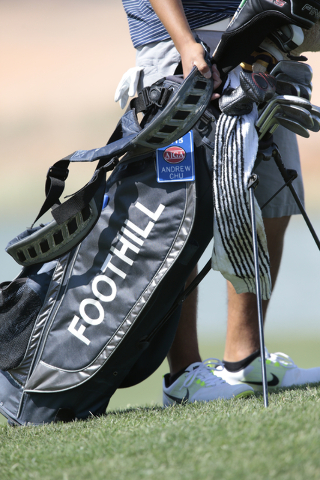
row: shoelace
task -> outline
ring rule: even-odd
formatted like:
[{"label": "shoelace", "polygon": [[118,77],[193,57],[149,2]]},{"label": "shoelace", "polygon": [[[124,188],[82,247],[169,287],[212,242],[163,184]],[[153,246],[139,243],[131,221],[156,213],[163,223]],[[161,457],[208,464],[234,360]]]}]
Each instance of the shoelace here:
[{"label": "shoelace", "polygon": [[[282,366],[286,368],[292,368],[296,367],[296,365],[291,357],[281,352],[269,353],[266,347],[265,349],[265,356],[266,360],[270,360],[273,363],[278,363]],[[261,362],[261,357],[259,359]]]},{"label": "shoelace", "polygon": [[292,358],[285,354],[281,352],[277,352],[270,354],[269,353],[266,348],[266,358],[275,363],[277,362],[282,366],[286,367],[287,368],[291,368],[296,367],[296,365],[292,359]]},{"label": "shoelace", "polygon": [[214,375],[212,371],[217,367],[222,365],[221,361],[215,358],[210,358],[194,365],[194,368],[188,373],[183,384],[179,390],[189,387],[195,379],[200,379],[198,380],[204,381],[206,386],[214,386],[220,384],[227,383],[223,379]]}]

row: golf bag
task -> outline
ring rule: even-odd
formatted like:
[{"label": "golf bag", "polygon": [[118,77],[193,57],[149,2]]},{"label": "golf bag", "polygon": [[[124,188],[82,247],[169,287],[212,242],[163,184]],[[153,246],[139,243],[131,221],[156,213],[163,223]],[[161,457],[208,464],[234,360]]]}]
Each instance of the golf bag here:
[{"label": "golf bag", "polygon": [[0,295],[0,412],[8,418],[11,424],[24,425],[81,419],[104,413],[110,398],[118,388],[127,387],[141,382],[155,371],[166,356],[174,337],[180,314],[179,307],[164,324],[163,319],[183,290],[186,280],[212,237],[212,168],[211,161],[215,123],[200,120],[194,130],[194,146],[197,158],[194,182],[157,183],[155,167],[155,152],[137,155],[129,154],[116,166],[106,184],[102,182],[93,199],[96,205],[103,204],[98,221],[82,242],[63,255],[51,261],[25,266],[15,281],[1,284]]},{"label": "golf bag", "polygon": [[[54,180],[47,187],[48,199],[51,192],[61,194],[61,184],[66,178],[66,166],[72,161],[104,160],[87,186],[63,204],[46,201],[37,219],[52,206],[54,220],[48,225],[29,229],[11,242],[6,250],[24,267],[15,281],[0,284],[0,412],[16,425],[37,424],[86,418],[104,413],[111,397],[118,388],[128,387],[144,380],[156,370],[167,354],[174,338],[180,314],[179,308],[169,315],[189,276],[213,235],[212,167],[215,133],[214,113],[206,111],[213,89],[213,79],[204,79],[195,68],[178,90],[169,78],[167,86],[160,82],[138,97],[137,105],[145,115],[142,127],[137,123],[133,107],[126,112],[106,147],[86,152],[78,151],[59,162],[50,171]],[[195,162],[195,180],[170,183],[157,183],[154,151],[178,139],[193,127]],[[253,77],[243,79],[243,86],[222,105],[235,115],[248,111],[254,102],[266,100],[270,92],[270,83],[264,78],[261,85]],[[226,74],[239,61],[221,54],[229,45],[229,33],[234,36],[232,30],[224,37],[216,56],[226,58],[223,70]],[[114,157],[124,155],[105,184],[106,167],[115,165]],[[257,88],[263,97],[256,97]]]}]

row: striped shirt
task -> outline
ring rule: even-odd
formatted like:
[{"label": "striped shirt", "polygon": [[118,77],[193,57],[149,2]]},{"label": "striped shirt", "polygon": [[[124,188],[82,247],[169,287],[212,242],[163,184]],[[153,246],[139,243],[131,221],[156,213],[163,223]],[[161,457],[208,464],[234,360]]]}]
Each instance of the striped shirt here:
[{"label": "striped shirt", "polygon": [[[126,12],[129,25],[130,34],[134,47],[138,47],[153,42],[158,42],[170,38],[168,33],[151,6],[149,0],[122,0],[123,5]],[[191,29],[192,30],[221,21],[226,18],[233,16],[239,4],[239,0],[182,0],[185,13]]]}]

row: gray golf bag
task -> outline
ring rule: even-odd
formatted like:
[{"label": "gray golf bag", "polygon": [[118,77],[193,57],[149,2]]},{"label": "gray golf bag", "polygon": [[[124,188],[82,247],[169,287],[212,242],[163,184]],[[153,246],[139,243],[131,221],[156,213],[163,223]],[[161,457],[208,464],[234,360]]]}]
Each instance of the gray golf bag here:
[{"label": "gray golf bag", "polygon": [[[213,232],[212,159],[217,114],[206,109],[213,90],[213,79],[205,79],[195,68],[183,83],[168,79],[144,90],[120,121],[107,146],[89,151],[78,151],[57,163],[49,170],[46,188],[47,198],[36,220],[51,207],[54,220],[48,224],[29,229],[8,244],[7,250],[24,268],[15,280],[0,285],[0,412],[16,425],[37,424],[85,418],[104,413],[110,398],[117,389],[139,383],[153,373],[167,355],[177,328],[180,310],[172,310],[183,289],[187,279],[212,237]],[[243,54],[249,54],[271,30],[283,24],[293,23],[309,29],[313,23],[311,10],[291,9],[289,5],[299,3],[291,0],[282,12],[280,4],[259,5],[259,10],[255,10],[257,2],[251,0],[243,5],[224,35],[216,52],[215,60],[225,74],[238,64]],[[155,149],[168,145],[184,135],[192,128],[194,133],[195,165],[195,180],[172,183],[158,183],[155,167]],[[228,115],[240,115],[249,111],[253,103],[266,103],[276,87],[265,77],[256,79],[251,75],[242,77],[242,85],[221,104]],[[91,182],[61,205],[59,201],[70,162],[100,160]],[[251,44],[251,29],[259,32],[261,25],[268,25],[257,45]],[[275,22],[266,22],[265,10],[270,10]],[[140,126],[135,111],[142,111],[145,115]],[[116,166],[106,183],[106,171]],[[320,113],[313,109],[314,117],[319,118]]]},{"label": "gray golf bag", "polygon": [[[118,388],[127,387],[141,382],[156,370],[166,356],[174,337],[180,314],[179,308],[164,322],[167,313],[183,290],[186,280],[212,237],[212,154],[214,135],[214,118],[202,115],[194,130],[194,146],[197,160],[194,182],[157,183],[154,151],[140,152],[134,149],[119,162],[105,184],[105,174],[96,173],[88,186],[76,194],[78,202],[68,203],[72,216],[66,220],[64,216],[63,204],[54,208],[55,218],[52,225],[30,229],[9,243],[8,250],[24,266],[17,279],[0,285],[0,412],[8,418],[11,424],[24,425],[81,419],[104,413],[110,398]],[[113,152],[104,156],[114,167],[115,144],[122,145],[129,137],[128,129],[123,133],[128,122],[122,122],[120,138],[106,146],[104,152]],[[91,218],[95,209],[98,213],[96,222],[79,242],[71,239]],[[58,180],[66,177],[61,164],[50,171]],[[78,152],[67,160],[81,160],[90,153]],[[64,253],[56,258],[55,246],[60,244]],[[39,261],[49,253],[47,261]],[[96,154],[96,158],[102,158],[101,151]],[[74,203],[80,204],[74,210]]]}]

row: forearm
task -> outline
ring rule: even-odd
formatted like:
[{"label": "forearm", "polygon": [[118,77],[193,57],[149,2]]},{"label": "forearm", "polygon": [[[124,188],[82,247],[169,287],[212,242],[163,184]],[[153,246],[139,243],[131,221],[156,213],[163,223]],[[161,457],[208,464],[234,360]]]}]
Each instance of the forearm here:
[{"label": "forearm", "polygon": [[[156,14],[165,27],[181,56],[181,59],[183,71],[185,77],[189,74],[195,65],[206,78],[210,78],[212,74],[215,82],[215,88],[217,88],[221,82],[219,74],[215,66],[213,68],[212,73],[204,58],[204,51],[202,46],[196,42],[193,35],[184,12],[183,6],[181,0],[149,0]],[[217,98],[219,94],[213,94],[212,99]]]},{"label": "forearm", "polygon": [[158,17],[168,32],[177,49],[180,54],[189,46],[196,43],[186,18],[181,0],[150,0],[150,3]]},{"label": "forearm", "polygon": [[181,0],[149,0],[155,12],[168,32],[176,47],[181,56],[181,59],[183,71],[185,77],[189,74],[193,67],[196,66],[204,76],[208,77],[212,76],[210,70],[204,59],[204,52],[202,46],[195,41],[184,12],[183,6]]}]

